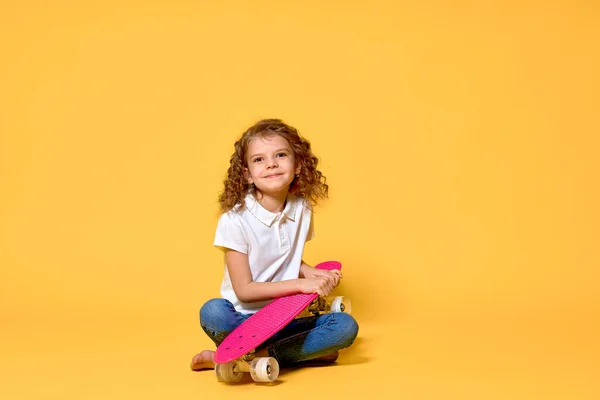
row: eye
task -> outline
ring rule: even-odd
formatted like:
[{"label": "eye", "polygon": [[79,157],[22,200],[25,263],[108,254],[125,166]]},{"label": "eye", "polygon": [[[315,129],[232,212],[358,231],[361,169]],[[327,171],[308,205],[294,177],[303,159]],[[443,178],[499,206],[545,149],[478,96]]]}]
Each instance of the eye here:
[{"label": "eye", "polygon": [[258,157],[254,159],[253,162],[255,163],[260,162],[262,161],[262,157]]},{"label": "eye", "polygon": [[278,153],[276,156],[276,157],[281,158],[286,157],[287,155],[287,153],[281,152],[282,153]]}]

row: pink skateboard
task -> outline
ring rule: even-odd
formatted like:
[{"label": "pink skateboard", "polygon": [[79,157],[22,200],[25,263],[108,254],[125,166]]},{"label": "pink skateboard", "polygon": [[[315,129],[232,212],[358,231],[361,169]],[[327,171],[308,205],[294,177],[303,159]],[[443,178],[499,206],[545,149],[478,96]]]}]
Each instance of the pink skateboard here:
[{"label": "pink skateboard", "polygon": [[[279,298],[274,300],[250,317],[229,334],[217,349],[214,358],[216,365],[215,369],[218,380],[224,382],[237,382],[242,378],[243,372],[249,372],[255,382],[271,382],[277,379],[279,372],[279,365],[273,357],[253,357],[254,350],[260,345],[284,327],[296,317],[330,311],[345,312],[350,312],[350,305],[343,296],[322,298],[315,294],[298,294]],[[341,269],[341,263],[334,261],[319,263],[315,268],[328,270]]]}]

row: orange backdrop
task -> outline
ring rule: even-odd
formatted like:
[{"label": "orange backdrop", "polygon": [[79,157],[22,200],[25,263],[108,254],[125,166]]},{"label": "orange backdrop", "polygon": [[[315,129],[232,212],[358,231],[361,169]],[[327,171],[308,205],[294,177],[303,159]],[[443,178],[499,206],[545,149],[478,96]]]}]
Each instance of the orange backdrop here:
[{"label": "orange backdrop", "polygon": [[[557,357],[581,369],[567,381],[586,396],[596,393],[597,366],[600,301],[598,294],[599,150],[598,8],[591,2],[426,2],[415,5],[384,1],[356,2],[136,1],[95,3],[26,1],[0,5],[0,292],[3,345],[14,358],[3,367],[15,377],[9,391],[16,396],[30,379],[28,366],[69,358],[69,365],[81,365],[91,347],[110,348],[142,342],[152,348],[166,338],[186,337],[181,347],[183,368],[193,353],[210,344],[197,326],[197,311],[202,302],[217,295],[222,272],[221,253],[211,246],[218,212],[216,201],[236,137],[260,117],[279,117],[296,126],[311,142],[331,187],[330,196],[316,211],[316,240],[308,245],[305,259],[314,264],[330,258],[344,263],[343,293],[351,298],[364,336],[363,351],[397,351],[377,347],[379,340],[415,326],[432,335],[448,332],[485,347],[534,351],[531,357],[542,364]],[[69,396],[64,387],[55,383],[39,396]],[[129,399],[126,380],[119,390]]]}]

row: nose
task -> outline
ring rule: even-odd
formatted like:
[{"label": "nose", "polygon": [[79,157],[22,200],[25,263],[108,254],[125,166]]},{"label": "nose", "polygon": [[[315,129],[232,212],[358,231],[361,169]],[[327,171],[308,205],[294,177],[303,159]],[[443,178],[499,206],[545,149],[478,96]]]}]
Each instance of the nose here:
[{"label": "nose", "polygon": [[278,166],[277,161],[275,158],[269,158],[267,162],[267,168],[276,168]]}]

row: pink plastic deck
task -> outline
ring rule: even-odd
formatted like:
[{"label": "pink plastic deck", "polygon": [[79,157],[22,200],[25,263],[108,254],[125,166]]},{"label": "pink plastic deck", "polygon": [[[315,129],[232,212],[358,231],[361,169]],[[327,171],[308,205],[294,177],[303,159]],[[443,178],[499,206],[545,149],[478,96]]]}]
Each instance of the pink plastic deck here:
[{"label": "pink plastic deck", "polygon": [[[214,358],[215,363],[227,363],[243,356],[253,350],[289,323],[317,297],[317,294],[297,294],[276,299],[264,307],[259,311],[250,317],[229,334],[217,349]],[[334,261],[329,261],[318,264],[315,268],[328,270],[341,269],[341,263]]]}]

